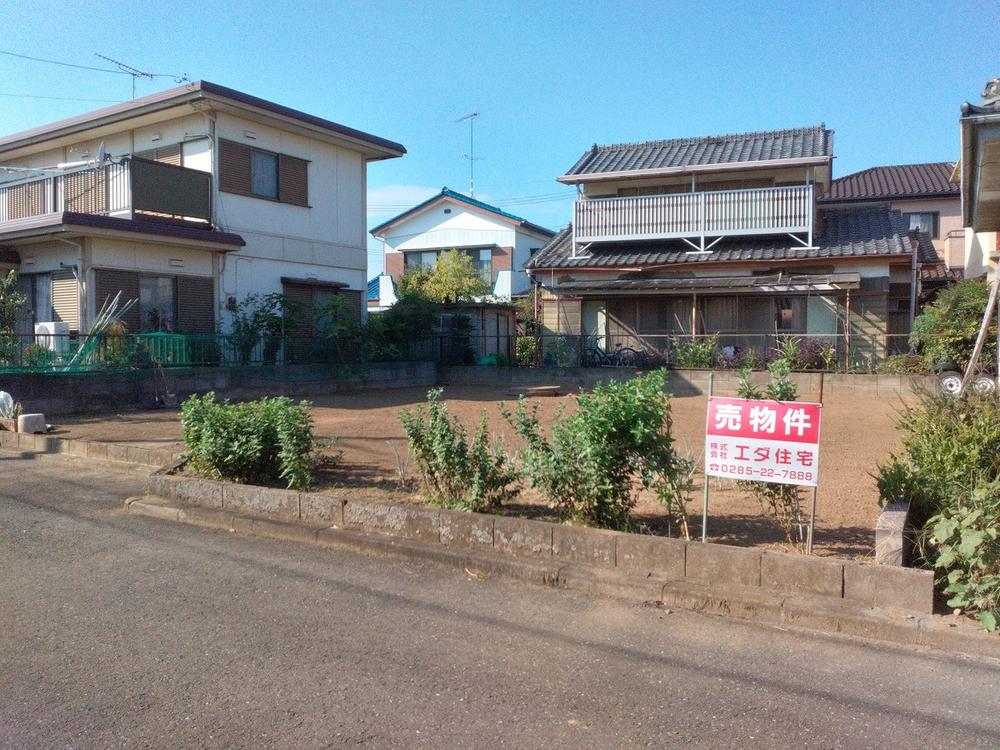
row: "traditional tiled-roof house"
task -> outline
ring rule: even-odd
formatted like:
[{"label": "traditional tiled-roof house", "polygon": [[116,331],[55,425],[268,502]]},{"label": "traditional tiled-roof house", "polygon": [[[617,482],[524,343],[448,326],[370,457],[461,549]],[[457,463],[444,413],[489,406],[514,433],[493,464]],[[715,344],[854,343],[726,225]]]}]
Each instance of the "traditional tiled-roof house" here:
[{"label": "traditional tiled-roof house", "polygon": [[528,270],[537,285],[544,332],[586,337],[584,345],[611,350],[621,345],[663,352],[673,335],[719,334],[723,346],[764,348],[773,345],[775,335],[813,336],[836,343],[843,359],[879,358],[902,343],[910,325],[891,327],[889,310],[909,310],[918,256],[902,212],[880,204],[825,208],[815,200],[830,188],[834,133],[822,125],[803,128],[592,147],[558,181],[578,187],[572,223],[530,260]]}]

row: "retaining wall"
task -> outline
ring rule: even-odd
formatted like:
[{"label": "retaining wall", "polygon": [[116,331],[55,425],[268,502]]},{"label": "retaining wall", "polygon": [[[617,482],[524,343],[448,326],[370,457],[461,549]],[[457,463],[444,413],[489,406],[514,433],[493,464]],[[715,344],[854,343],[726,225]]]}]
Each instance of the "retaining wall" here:
[{"label": "retaining wall", "polygon": [[304,365],[273,367],[261,366],[204,368],[176,368],[122,372],[95,372],[64,374],[0,374],[0,390],[9,391],[23,406],[25,411],[54,415],[150,407],[157,397],[181,400],[192,394],[214,391],[227,398],[241,399],[279,395],[303,397],[347,391],[434,385],[437,381],[437,365],[431,362],[377,363],[354,366],[320,366]]},{"label": "retaining wall", "polygon": [[[574,392],[581,388],[591,390],[597,383],[627,380],[645,373],[623,368],[519,368],[488,366],[460,366],[438,365],[438,382],[442,385],[492,385],[502,388],[513,388],[546,385],[561,385],[564,393]],[[822,375],[824,393],[859,394],[874,398],[895,398],[912,395],[917,389],[936,389],[936,378],[932,376],[828,373]],[[673,395],[684,396],[707,394],[709,375],[714,372],[713,390],[716,396],[736,396],[739,372],[731,370],[715,370],[672,369],[667,371],[667,388]],[[790,379],[798,386],[800,398],[818,397],[821,374],[813,372],[793,372]],[[751,376],[752,381],[763,384],[767,381],[767,372],[755,372]]]},{"label": "retaining wall", "polygon": [[358,500],[344,496],[273,489],[200,479],[160,472],[150,477],[149,494],[194,506],[382,534],[434,544],[465,548],[501,555],[568,563],[584,563],[642,578],[691,581],[709,585],[741,586],[754,590],[825,597],[867,608],[890,608],[930,614],[933,609],[933,573],[924,570],[864,564],[853,561],[785,553],[564,525],[513,517],[442,510],[423,506]]}]

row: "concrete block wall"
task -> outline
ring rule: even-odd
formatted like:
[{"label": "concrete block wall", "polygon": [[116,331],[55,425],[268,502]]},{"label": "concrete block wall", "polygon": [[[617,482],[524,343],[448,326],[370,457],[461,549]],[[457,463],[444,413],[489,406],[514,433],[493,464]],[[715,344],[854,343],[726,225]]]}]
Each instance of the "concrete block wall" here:
[{"label": "concrete block wall", "polygon": [[268,395],[284,395],[303,398],[339,392],[416,386],[431,387],[437,383],[437,366],[431,362],[376,363],[360,366],[343,366],[334,368],[322,366],[179,368],[125,372],[98,372],[63,374],[0,375],[0,389],[10,392],[27,412],[40,412],[48,416],[150,407],[157,396],[164,398],[169,394],[180,401],[191,395],[215,391],[221,398],[248,399]]},{"label": "concrete block wall", "polygon": [[[597,383],[627,380],[643,373],[622,368],[512,368],[489,366],[440,365],[437,370],[440,385],[488,385],[510,389],[543,385],[561,385],[563,393],[574,392],[581,388],[590,391]],[[922,376],[830,373],[823,376],[824,393],[862,394],[874,398],[893,398],[910,395],[918,388],[934,389],[937,381],[931,376]],[[677,397],[707,394],[710,370],[673,369],[668,371],[667,389]],[[713,393],[719,396],[736,396],[739,372],[728,370],[718,370],[714,372]],[[810,372],[795,372],[791,377],[798,387],[801,399],[818,397],[821,374]],[[752,380],[762,383],[766,381],[766,373],[758,372],[752,375]]]},{"label": "concrete block wall", "polygon": [[865,608],[898,609],[921,613],[933,612],[933,575],[931,571],[860,563],[855,561],[790,554],[775,551],[625,533],[545,522],[509,516],[457,512],[415,505],[368,501],[340,496],[237,485],[160,472],[150,477],[149,494],[191,505],[230,511],[235,514],[298,521],[313,526],[331,526],[510,557],[551,561],[557,564],[585,564],[642,580],[687,581],[711,587],[739,586],[755,591],[817,597]]}]

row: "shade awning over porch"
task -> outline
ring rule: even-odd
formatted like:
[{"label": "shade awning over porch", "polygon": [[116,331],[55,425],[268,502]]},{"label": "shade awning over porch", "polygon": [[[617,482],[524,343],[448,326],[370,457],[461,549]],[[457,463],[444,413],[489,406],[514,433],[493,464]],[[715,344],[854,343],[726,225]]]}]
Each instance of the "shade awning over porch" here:
[{"label": "shade awning over porch", "polygon": [[597,280],[583,280],[569,281],[559,284],[555,291],[583,296],[607,296],[611,294],[652,294],[683,295],[695,293],[702,294],[730,294],[740,292],[773,293],[822,293],[858,289],[860,285],[860,274],[855,272],[818,275],[791,275],[782,273],[756,276],[665,278],[644,278],[640,277]]}]

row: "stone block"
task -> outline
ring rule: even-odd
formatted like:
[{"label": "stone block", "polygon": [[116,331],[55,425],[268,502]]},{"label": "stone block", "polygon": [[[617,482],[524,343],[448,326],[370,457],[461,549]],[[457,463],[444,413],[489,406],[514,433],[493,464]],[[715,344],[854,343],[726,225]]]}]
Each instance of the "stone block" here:
[{"label": "stone block", "polygon": [[623,572],[633,575],[671,579],[679,579],[685,577],[686,542],[678,539],[656,536],[633,534],[621,534],[617,540],[616,564]]},{"label": "stone block", "polygon": [[299,493],[294,491],[268,488],[250,485],[244,485],[227,482],[221,483],[223,492],[222,505],[227,510],[240,511],[254,514],[271,515],[299,519]]},{"label": "stone block", "polygon": [[209,528],[213,528],[228,531],[233,530],[235,514],[208,508],[191,506],[193,507],[183,507],[178,510],[178,521]]},{"label": "stone block", "polygon": [[439,514],[439,520],[440,540],[442,544],[477,548],[492,547],[494,543],[494,530],[495,516],[484,514],[442,510]]},{"label": "stone block", "polygon": [[34,451],[38,449],[36,437],[34,434],[28,433],[19,433],[17,435],[18,448],[23,451]]},{"label": "stone block", "polygon": [[147,448],[139,446],[127,446],[126,454],[128,462],[143,465],[151,465],[151,451]]},{"label": "stone block", "polygon": [[899,567],[905,566],[909,561],[906,536],[909,512],[909,503],[903,502],[885,504],[876,524],[875,557],[875,562],[880,565],[887,565]]},{"label": "stone block", "polygon": [[806,555],[764,551],[761,558],[761,585],[765,588],[781,591],[806,593],[839,598],[843,596],[843,563]]},{"label": "stone block", "polygon": [[185,504],[214,508],[222,508],[224,504],[223,489],[224,483],[215,481],[179,476],[163,475],[165,492],[164,496],[172,498]]},{"label": "stone block", "polygon": [[556,525],[552,531],[552,555],[564,562],[597,564],[607,566],[614,566],[616,558],[616,541],[619,534],[611,531],[566,525]]},{"label": "stone block", "polygon": [[711,584],[721,583],[748,586],[760,586],[760,581],[762,552],[760,550],[709,543],[692,543],[687,545],[685,575],[689,578]]},{"label": "stone block", "polygon": [[368,501],[349,500],[344,503],[344,527],[359,529],[412,539],[437,542],[439,538],[438,523],[439,510],[420,507]]},{"label": "stone block", "polygon": [[496,516],[494,524],[494,548],[501,552],[516,556],[547,557],[552,556],[552,544],[554,524],[506,516]]},{"label": "stone block", "polygon": [[300,518],[305,521],[322,521],[338,526],[343,526],[343,515],[344,499],[321,493],[300,493]]},{"label": "stone block", "polygon": [[90,441],[86,442],[87,448],[87,457],[93,459],[104,460],[108,460],[108,445],[100,442]]},{"label": "stone block", "polygon": [[844,598],[865,607],[898,609],[925,614],[933,613],[934,587],[933,571],[881,565],[868,565],[850,561],[844,563]]},{"label": "stone block", "polygon": [[124,462],[129,462],[129,446],[125,445],[111,444],[106,444],[106,458],[109,460]]},{"label": "stone block", "polygon": [[82,457],[87,457],[87,450],[88,446],[86,441],[72,439],[70,440],[64,440],[65,445],[69,454]]},{"label": "stone block", "polygon": [[234,515],[232,525],[233,531],[241,533],[281,540],[314,544],[317,538],[317,529],[299,524],[261,518],[248,518]]},{"label": "stone block", "polygon": [[0,430],[0,448],[9,449],[18,449],[18,437],[16,432]]},{"label": "stone block", "polygon": [[47,428],[44,414],[38,413],[32,413],[30,414],[22,414],[17,417],[17,428],[19,433],[38,434],[42,434],[46,432]]}]

